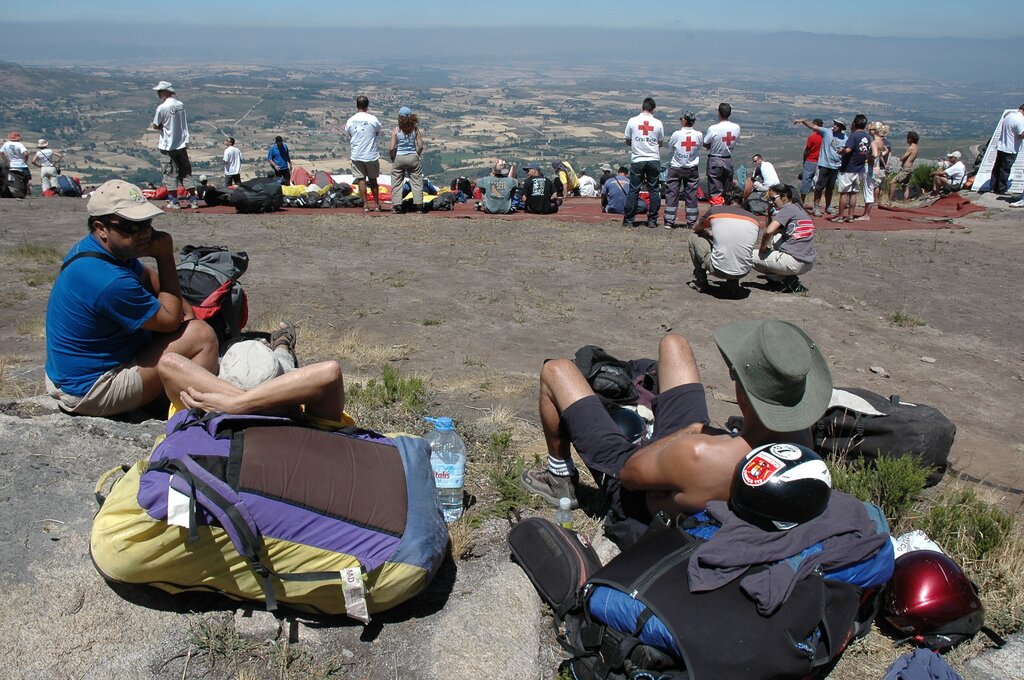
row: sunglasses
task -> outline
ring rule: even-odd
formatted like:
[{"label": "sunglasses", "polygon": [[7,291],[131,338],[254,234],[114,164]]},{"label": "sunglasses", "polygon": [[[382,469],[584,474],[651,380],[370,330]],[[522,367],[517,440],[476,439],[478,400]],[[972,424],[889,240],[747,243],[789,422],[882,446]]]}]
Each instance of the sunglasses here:
[{"label": "sunglasses", "polygon": [[133,235],[143,231],[152,229],[152,219],[142,220],[143,221],[114,220],[109,218],[104,222],[108,226],[126,234]]}]

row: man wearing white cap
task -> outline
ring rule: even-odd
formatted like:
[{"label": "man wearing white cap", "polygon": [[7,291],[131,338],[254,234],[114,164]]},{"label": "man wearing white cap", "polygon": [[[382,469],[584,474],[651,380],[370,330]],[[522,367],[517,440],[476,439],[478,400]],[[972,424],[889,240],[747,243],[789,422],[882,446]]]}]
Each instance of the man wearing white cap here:
[{"label": "man wearing white cap", "polygon": [[962,187],[966,171],[965,167],[961,160],[961,151],[951,151],[947,156],[947,164],[945,168],[940,168],[932,173],[933,183],[933,191],[936,193],[943,191],[959,191]]},{"label": "man wearing white cap", "polygon": [[56,191],[58,187],[56,178],[59,173],[57,165],[63,158],[62,154],[50,148],[46,139],[39,139],[37,145],[37,151],[32,160],[33,165],[40,168],[41,188],[43,192],[51,190]]},{"label": "man wearing white cap", "polygon": [[198,208],[198,198],[187,149],[189,141],[189,133],[184,104],[174,96],[176,92],[169,81],[162,81],[152,88],[156,91],[161,103],[157,108],[151,128],[160,131],[158,150],[166,158],[162,165],[163,177],[163,185],[168,191],[168,209],[180,209],[178,189],[184,188],[189,198],[189,207]]},{"label": "man wearing white cap", "polygon": [[[216,372],[218,360],[217,338],[209,325],[195,318],[180,293],[173,243],[170,234],[152,229],[152,218],[162,214],[160,208],[146,201],[138,187],[120,180],[107,181],[94,192],[87,205],[89,234],[71,248],[53,285],[46,310],[46,389],[65,412],[102,417],[133,411],[158,397],[165,390],[156,366],[162,355],[171,352],[188,358],[209,371]],[[152,257],[157,263],[156,271],[140,263],[140,257]]]}]

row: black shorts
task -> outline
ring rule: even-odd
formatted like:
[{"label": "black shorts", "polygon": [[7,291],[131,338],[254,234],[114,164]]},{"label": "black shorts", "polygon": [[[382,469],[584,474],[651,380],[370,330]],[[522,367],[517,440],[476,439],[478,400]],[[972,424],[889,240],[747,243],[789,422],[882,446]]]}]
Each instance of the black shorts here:
[{"label": "black shorts", "polygon": [[[641,446],[630,441],[616,424],[598,397],[594,394],[571,404],[561,415],[562,425],[580,456],[591,470],[617,478],[627,459]],[[652,404],[655,420],[651,442],[695,423],[710,423],[704,386],[698,382],[674,387],[656,396]]]},{"label": "black shorts", "polygon": [[819,164],[817,171],[817,180],[815,186],[815,190],[822,191],[834,186],[838,178],[839,173],[839,169],[828,168],[824,167]]}]

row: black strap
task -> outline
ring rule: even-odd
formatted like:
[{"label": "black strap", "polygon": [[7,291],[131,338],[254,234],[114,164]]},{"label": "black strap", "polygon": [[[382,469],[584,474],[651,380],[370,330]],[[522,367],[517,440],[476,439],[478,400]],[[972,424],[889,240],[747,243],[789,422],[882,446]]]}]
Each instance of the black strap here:
[{"label": "black strap", "polygon": [[126,265],[112,256],[104,252],[94,251],[84,251],[77,253],[62,264],[60,271],[64,271],[71,263],[82,258],[92,258],[104,260],[116,266],[123,267]]},{"label": "black strap", "polygon": [[1001,648],[1006,645],[1006,641],[993,630],[986,626],[981,626],[980,632],[984,633],[996,646],[997,648]]}]

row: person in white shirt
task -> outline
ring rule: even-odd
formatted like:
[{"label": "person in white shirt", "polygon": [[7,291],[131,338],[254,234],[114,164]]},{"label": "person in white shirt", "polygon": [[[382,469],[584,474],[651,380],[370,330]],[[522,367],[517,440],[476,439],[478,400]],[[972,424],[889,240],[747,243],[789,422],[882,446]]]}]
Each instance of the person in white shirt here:
[{"label": "person in white shirt", "polygon": [[761,194],[765,193],[771,188],[781,183],[772,163],[763,160],[761,153],[752,155],[753,171],[749,177],[747,177],[743,193],[743,203],[746,204],[751,194],[756,191]]},{"label": "person in white shirt", "polygon": [[586,170],[581,170],[579,177],[579,193],[581,197],[598,197],[598,192],[596,180],[587,173]]},{"label": "person in white shirt", "polygon": [[719,104],[718,111],[719,122],[710,126],[704,136],[704,147],[708,149],[708,158],[706,170],[709,194],[709,200],[712,205],[722,205],[724,201],[722,196],[725,188],[732,185],[734,176],[732,152],[740,137],[740,126],[730,121],[732,109],[730,104],[724,102]]},{"label": "person in white shirt", "polygon": [[1024,103],[1017,110],[1006,114],[1002,121],[995,160],[990,183],[991,191],[996,194],[1006,194],[1009,188],[1009,176],[1024,139]]},{"label": "person in white shirt", "polygon": [[63,155],[56,151],[50,148],[46,139],[39,139],[37,145],[37,151],[32,160],[32,164],[40,168],[41,189],[44,192],[52,190],[56,191],[58,187],[56,178],[59,174],[57,164],[63,159]]},{"label": "person in white shirt", "polygon": [[962,187],[965,176],[966,170],[964,165],[961,161],[961,151],[951,151],[947,156],[947,163],[945,168],[940,168],[932,173],[933,183],[933,192],[938,193],[944,191],[959,191]]},{"label": "person in white shirt", "polygon": [[[9,189],[7,179],[8,171],[24,176],[23,185],[25,193],[29,193],[29,184],[31,175],[28,163],[28,152],[22,141],[21,133],[11,132],[4,143],[0,147],[0,170],[2,170],[2,181],[0,194],[7,195]],[[19,198],[22,191],[18,190],[15,196]]]},{"label": "person in white shirt", "polygon": [[697,115],[691,111],[687,111],[680,117],[681,127],[670,137],[670,146],[672,150],[672,156],[666,182],[666,204],[664,222],[665,228],[674,228],[676,224],[676,217],[680,195],[682,195],[685,206],[686,227],[692,229],[696,223],[699,213],[698,198],[700,151],[703,145],[703,133],[693,128]]},{"label": "person in white shirt", "polygon": [[[376,117],[368,113],[369,101],[366,96],[361,95],[356,98],[357,113],[350,117],[346,123],[345,129],[351,141],[351,159],[355,178],[359,188],[359,195],[365,202],[367,184],[369,185],[377,210],[382,212],[386,210],[380,203],[378,183],[377,179],[380,173],[380,155],[377,138],[382,128],[381,124]],[[365,212],[370,212],[369,207],[365,207]]]},{"label": "person in white shirt", "polygon": [[223,170],[225,178],[225,186],[239,185],[241,181],[240,175],[241,165],[243,159],[240,151],[235,145],[236,141],[234,137],[229,137],[226,141],[226,147],[223,156]]},{"label": "person in white shirt", "polygon": [[162,81],[152,88],[161,101],[156,110],[151,128],[159,131],[160,135],[157,148],[165,158],[162,168],[163,172],[163,185],[168,191],[168,209],[180,209],[178,190],[183,187],[189,199],[189,207],[198,208],[198,196],[187,149],[190,139],[184,104],[174,96],[176,92],[169,81]]},{"label": "person in white shirt", "polygon": [[648,97],[643,100],[641,113],[629,119],[624,131],[624,142],[631,150],[631,162],[629,176],[629,188],[622,225],[630,227],[635,226],[634,223],[641,184],[646,184],[649,192],[649,204],[647,216],[647,227],[656,228],[660,205],[660,148],[664,139],[664,129],[662,123],[652,115],[657,105],[653,98]]}]

